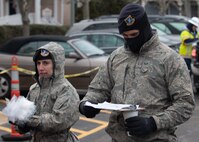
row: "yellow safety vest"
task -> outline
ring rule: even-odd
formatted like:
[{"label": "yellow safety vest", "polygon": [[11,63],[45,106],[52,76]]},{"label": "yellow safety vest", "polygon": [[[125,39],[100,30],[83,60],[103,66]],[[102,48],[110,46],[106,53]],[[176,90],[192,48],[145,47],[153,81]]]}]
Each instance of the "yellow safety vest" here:
[{"label": "yellow safety vest", "polygon": [[[193,39],[194,38],[193,34],[188,31],[189,30],[184,30],[180,35],[181,44],[180,47],[179,52],[182,57],[187,58],[191,58],[192,50],[193,46],[192,48],[192,44],[185,44],[184,41],[189,38]],[[197,33],[196,37],[198,38],[199,37],[199,33]]]}]

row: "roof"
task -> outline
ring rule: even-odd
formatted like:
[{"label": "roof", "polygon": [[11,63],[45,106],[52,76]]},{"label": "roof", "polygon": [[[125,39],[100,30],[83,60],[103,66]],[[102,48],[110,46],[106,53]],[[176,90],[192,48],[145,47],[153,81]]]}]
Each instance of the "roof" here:
[{"label": "roof", "polygon": [[[66,41],[69,39],[64,36],[56,35],[32,35],[30,36],[26,36],[16,37],[9,40],[3,44],[2,45],[0,48],[1,50],[1,52],[7,51],[8,46],[10,49],[10,53],[14,53],[18,50],[18,46],[19,47],[26,43],[26,42],[33,41],[40,41],[44,40],[49,41],[55,41],[53,40],[60,41]],[[11,47],[15,47],[16,48],[11,48]]]},{"label": "roof", "polygon": [[70,28],[66,34],[67,35],[69,35],[75,33],[81,32],[85,30],[101,29],[99,30],[104,29],[108,29],[112,28],[117,27],[117,23],[118,24],[116,19],[110,19],[108,20],[86,20],[81,22],[81,21],[77,23],[76,23]]},{"label": "roof", "polygon": [[159,15],[148,15],[149,20],[150,22],[153,21],[161,21],[159,20],[166,21],[188,21],[190,18],[184,16],[176,15],[163,15],[165,16]]}]

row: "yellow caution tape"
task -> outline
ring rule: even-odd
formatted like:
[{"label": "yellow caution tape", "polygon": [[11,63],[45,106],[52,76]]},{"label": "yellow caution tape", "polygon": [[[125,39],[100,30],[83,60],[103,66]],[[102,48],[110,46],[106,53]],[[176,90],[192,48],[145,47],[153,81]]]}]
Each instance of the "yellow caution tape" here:
[{"label": "yellow caution tape", "polygon": [[32,71],[26,69],[20,68],[18,66],[17,70],[26,74],[34,75],[35,73],[36,72]]},{"label": "yellow caution tape", "polygon": [[0,74],[3,74],[9,71],[10,70],[12,69],[7,69],[2,71],[1,70]]},{"label": "yellow caution tape", "polygon": [[[74,74],[65,75],[65,76],[63,77],[68,78],[76,77],[84,75],[89,74],[99,69],[99,67],[95,67],[97,68],[91,69],[91,70],[80,73]],[[26,74],[33,75],[36,73],[33,71],[28,70],[23,68],[17,67],[17,70]],[[0,74],[6,73],[7,72],[11,70],[12,69],[6,69],[8,70],[4,70],[0,72]]]},{"label": "yellow caution tape", "polygon": [[76,77],[88,74],[90,74],[90,73],[95,71],[99,69],[99,67],[95,67],[97,68],[91,69],[91,70],[80,73],[67,75],[63,76],[66,78]]}]

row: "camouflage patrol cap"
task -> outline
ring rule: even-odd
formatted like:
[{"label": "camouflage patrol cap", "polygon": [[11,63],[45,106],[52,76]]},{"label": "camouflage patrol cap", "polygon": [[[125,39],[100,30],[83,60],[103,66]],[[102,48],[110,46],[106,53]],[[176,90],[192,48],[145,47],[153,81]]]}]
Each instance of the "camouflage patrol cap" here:
[{"label": "camouflage patrol cap", "polygon": [[33,55],[33,60],[35,63],[38,59],[39,60],[52,59],[52,55],[51,54],[48,50],[44,49],[40,49],[36,51],[34,57]]},{"label": "camouflage patrol cap", "polygon": [[142,28],[146,25],[148,25],[149,21],[148,23],[148,18],[144,9],[141,5],[137,4],[130,3],[123,7],[118,18],[118,27],[120,34],[121,34],[126,31],[137,29],[138,29],[138,30]]}]

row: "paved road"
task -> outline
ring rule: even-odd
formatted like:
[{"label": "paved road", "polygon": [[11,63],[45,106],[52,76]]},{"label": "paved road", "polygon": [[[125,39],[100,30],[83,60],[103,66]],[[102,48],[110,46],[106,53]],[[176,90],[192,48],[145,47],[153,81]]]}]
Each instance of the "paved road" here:
[{"label": "paved road", "polygon": [[199,142],[199,94],[197,94],[196,96],[195,94],[196,107],[192,116],[187,122],[179,126],[176,134],[179,136],[179,141],[182,142]]},{"label": "paved road", "polygon": [[[97,117],[93,119],[88,119],[84,117],[80,117],[80,120],[73,126],[72,131],[76,133],[80,139],[81,142],[111,142],[111,138],[105,133],[104,128],[106,127],[109,115],[109,112],[103,111]],[[197,94],[195,97],[196,103],[196,107],[193,115],[190,120],[189,120],[185,123],[179,126],[177,131],[176,133],[179,138],[179,141],[182,142],[198,142],[199,140],[199,97]],[[6,118],[2,116],[1,111],[0,113],[0,136],[7,134],[9,130],[10,132],[10,128],[9,124],[5,123],[7,122]],[[5,106],[1,103],[0,104],[0,110],[3,110],[1,109]],[[4,141],[1,138],[0,137],[0,142]]]}]

